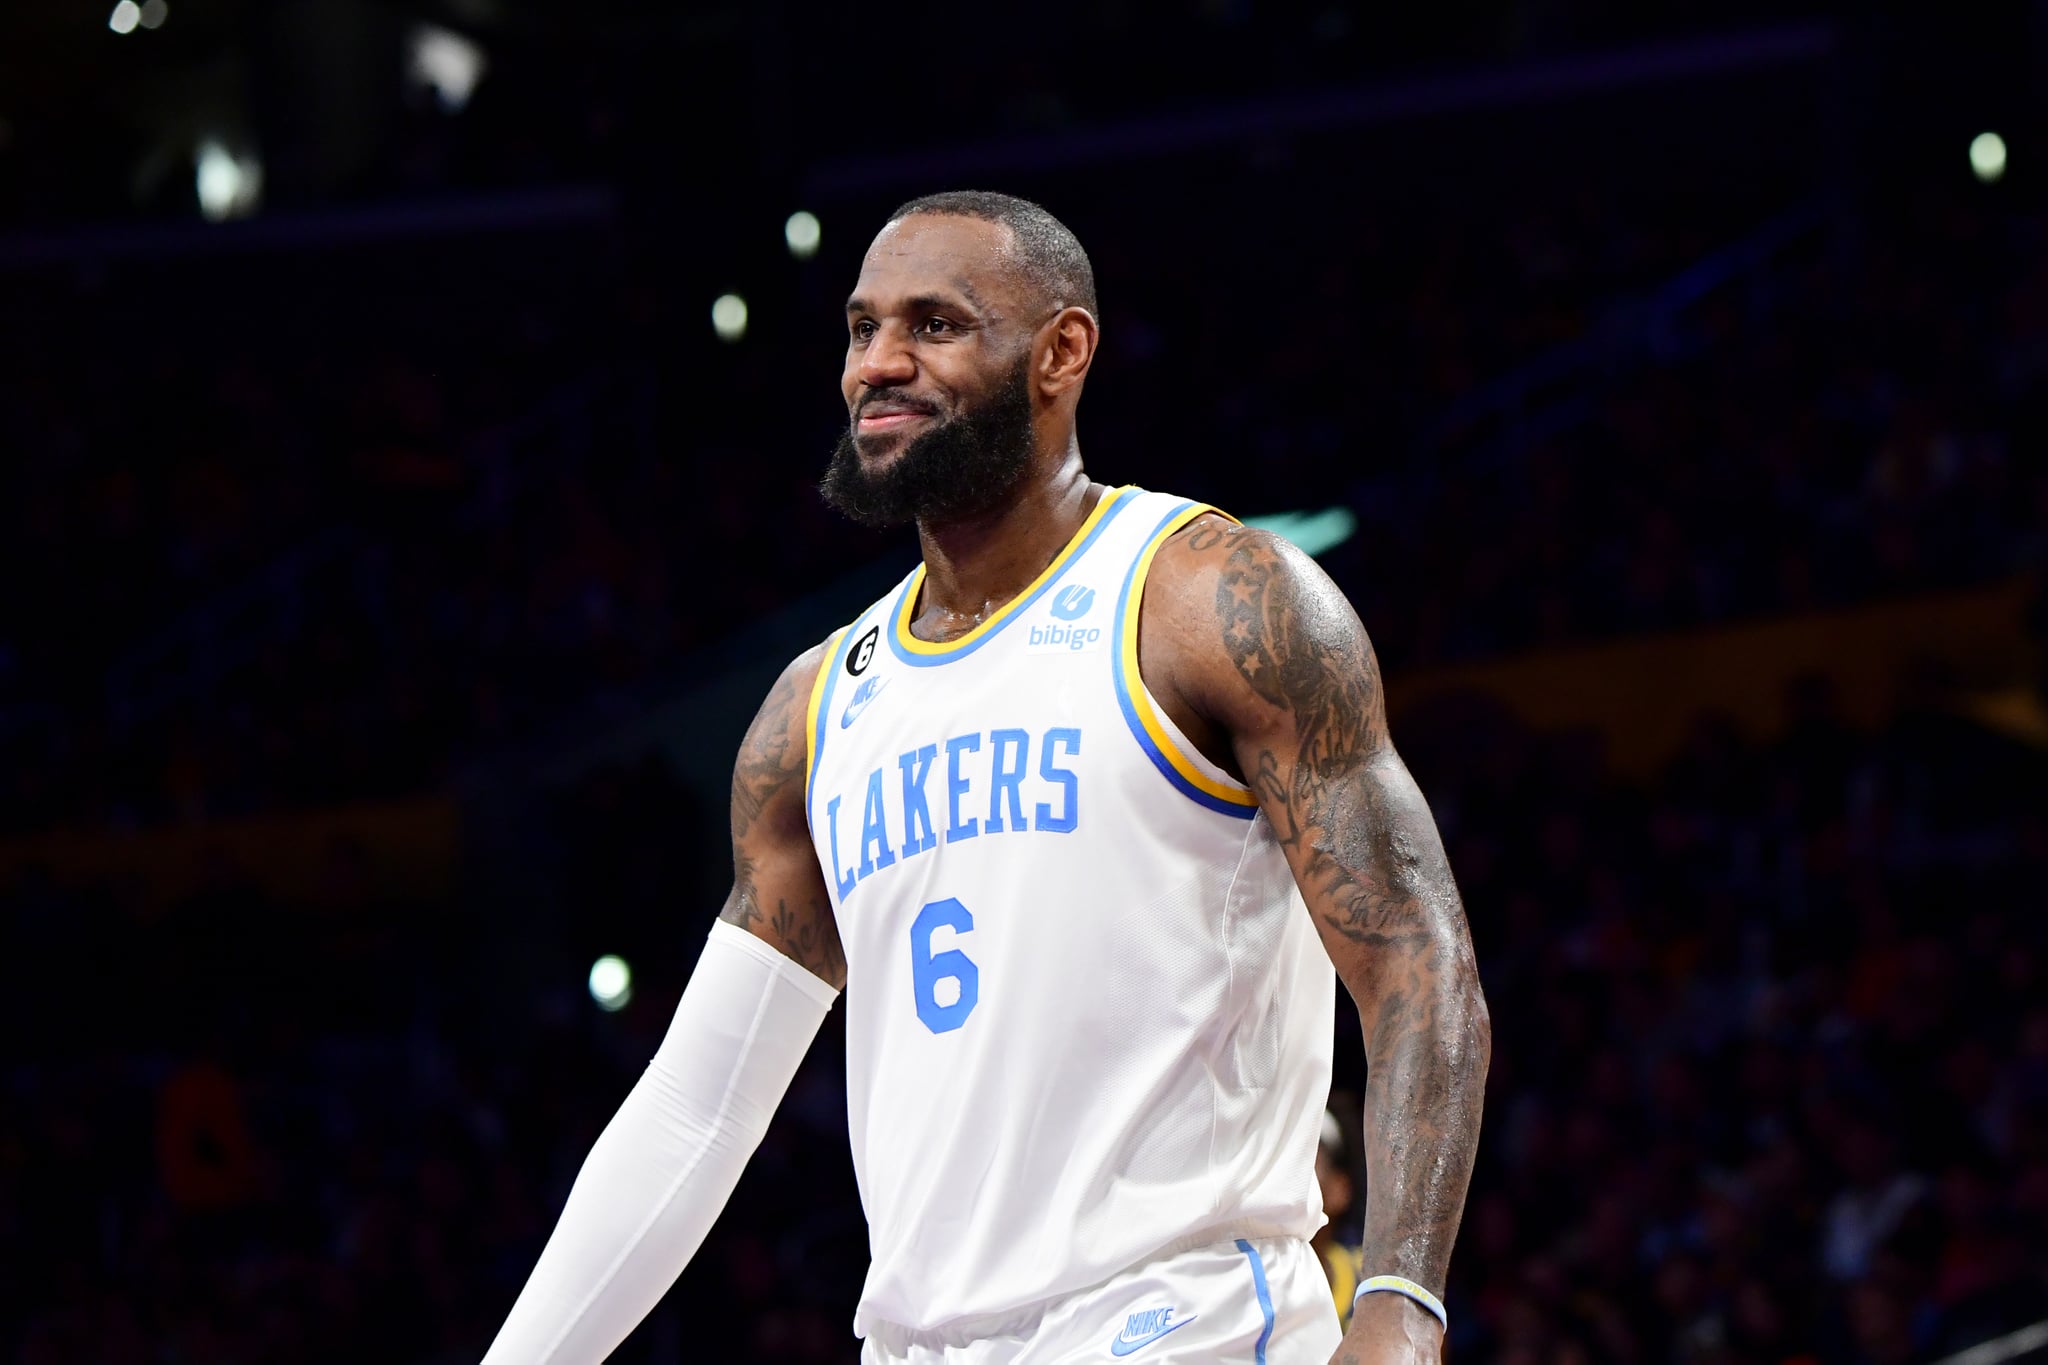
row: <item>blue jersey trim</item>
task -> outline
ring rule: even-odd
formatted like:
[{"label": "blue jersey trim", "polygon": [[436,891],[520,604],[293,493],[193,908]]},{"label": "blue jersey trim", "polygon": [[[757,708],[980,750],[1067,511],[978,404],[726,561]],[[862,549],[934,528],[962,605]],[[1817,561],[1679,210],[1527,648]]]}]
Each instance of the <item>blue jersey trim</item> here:
[{"label": "blue jersey trim", "polygon": [[[1154,766],[1176,790],[1200,806],[1239,819],[1250,820],[1259,812],[1256,805],[1225,801],[1195,786],[1176,768],[1143,723],[1132,698],[1133,681],[1126,669],[1123,648],[1127,615],[1132,609],[1138,571],[1146,559],[1142,551],[1134,558],[1120,590],[1113,628],[1113,682],[1118,704],[1133,737]],[[1162,517],[1144,543],[1149,544],[1153,536],[1196,504],[1190,500],[1178,503]]]},{"label": "blue jersey trim", "polygon": [[1025,597],[1003,607],[1003,618],[984,634],[942,654],[918,654],[904,648],[897,637],[896,624],[904,621],[912,604],[910,597],[924,581],[922,572],[914,572],[896,596],[886,619],[883,632],[895,657],[904,664],[921,668],[938,666],[969,656],[993,639],[1025,612],[1046,592],[1053,588],[1085,555],[1115,518],[1141,496],[1139,490],[1119,488],[1103,494],[1109,504],[1083,539],[1071,547]]},{"label": "blue jersey trim", "polygon": [[1266,1349],[1275,1325],[1275,1315],[1262,1259],[1254,1246],[1246,1239],[1238,1239],[1235,1246],[1247,1256],[1251,1267],[1257,1300],[1263,1315],[1264,1323],[1255,1348],[1255,1365],[1266,1365]]},{"label": "blue jersey trim", "polygon": [[806,778],[805,800],[807,827],[815,834],[815,826],[812,797],[826,739],[830,729],[828,722],[832,708],[831,703],[837,680],[846,659],[863,634],[862,625],[874,611],[873,606],[846,629],[835,648],[821,665],[828,670],[815,715],[811,720],[811,763]]}]

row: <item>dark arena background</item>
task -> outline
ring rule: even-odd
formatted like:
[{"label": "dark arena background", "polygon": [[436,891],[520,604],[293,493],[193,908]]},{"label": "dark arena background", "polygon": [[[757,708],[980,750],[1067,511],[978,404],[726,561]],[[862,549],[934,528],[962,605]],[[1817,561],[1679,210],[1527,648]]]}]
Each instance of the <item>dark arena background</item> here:
[{"label": "dark arena background", "polygon": [[[1382,7],[1304,0],[823,8],[776,0],[11,0],[0,20],[0,1344],[20,1363],[475,1362],[519,1290],[587,1148],[652,1053],[730,880],[725,797],[737,737],[777,669],[910,567],[915,545],[840,522],[813,491],[838,430],[843,296],[889,207],[938,188],[996,188],[1042,200],[1094,255],[1106,338],[1080,419],[1093,475],[1186,493],[1280,528],[1318,556],[1356,602],[1386,667],[1395,736],[1432,800],[1468,905],[1496,1033],[1483,1145],[1450,1281],[1450,1359],[1522,1365],[1904,1364],[2048,1359],[2048,710],[2042,691],[2048,513],[2048,3],[1810,4],[1501,0]],[[846,1361],[867,1242],[849,1161],[835,1013],[709,1242],[618,1361]],[[1339,1010],[1338,1086],[1364,1084],[1356,1015]]]}]

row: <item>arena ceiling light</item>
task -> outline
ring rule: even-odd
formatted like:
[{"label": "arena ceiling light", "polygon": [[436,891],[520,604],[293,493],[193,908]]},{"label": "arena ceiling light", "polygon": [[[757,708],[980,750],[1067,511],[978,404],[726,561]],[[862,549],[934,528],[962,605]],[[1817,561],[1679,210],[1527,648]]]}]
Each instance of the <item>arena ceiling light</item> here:
[{"label": "arena ceiling light", "polygon": [[1972,140],[1969,151],[1971,165],[1974,173],[1981,182],[1988,184],[1997,182],[2004,174],[2007,162],[2007,149],[2004,140],[1998,133],[1988,131],[1980,134]]},{"label": "arena ceiling light", "polygon": [[142,8],[133,0],[120,0],[113,9],[107,22],[108,28],[117,35],[127,35],[133,33],[142,21]]},{"label": "arena ceiling light", "polygon": [[728,293],[720,296],[712,305],[711,318],[714,330],[720,339],[729,343],[737,342],[744,337],[748,320],[748,306],[740,295]]},{"label": "arena ceiling light", "polygon": [[168,17],[168,0],[144,0],[139,12],[139,21],[142,28],[149,30],[155,30],[161,27]]},{"label": "arena ceiling light", "polygon": [[408,41],[407,76],[416,88],[430,90],[444,110],[454,113],[463,109],[489,67],[488,57],[480,46],[462,34],[434,25],[422,24],[412,28]]},{"label": "arena ceiling light", "polygon": [[632,996],[632,972],[624,959],[616,955],[607,954],[596,960],[589,972],[588,988],[593,999],[606,1012],[615,1012],[630,1003]]},{"label": "arena ceiling light", "polygon": [[784,234],[787,246],[793,256],[800,260],[810,259],[818,252],[822,234],[819,219],[809,211],[799,210],[786,219]]},{"label": "arena ceiling light", "polygon": [[236,157],[220,140],[208,139],[195,152],[195,186],[202,214],[209,220],[217,222],[252,214],[261,202],[263,173],[260,161],[253,157]]},{"label": "arena ceiling light", "polygon": [[1245,525],[1273,531],[1311,556],[1319,555],[1351,538],[1357,527],[1357,517],[1348,507],[1337,506],[1316,512],[1299,511],[1268,514],[1245,519]]}]

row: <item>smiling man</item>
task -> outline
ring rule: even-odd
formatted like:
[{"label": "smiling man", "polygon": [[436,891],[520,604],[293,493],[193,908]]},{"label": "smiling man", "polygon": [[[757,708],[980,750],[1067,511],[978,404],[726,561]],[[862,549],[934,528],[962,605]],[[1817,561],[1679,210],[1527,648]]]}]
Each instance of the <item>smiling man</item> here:
[{"label": "smiling man", "polygon": [[[1375,656],[1352,607],[1306,555],[1197,502],[1090,481],[1077,444],[1076,409],[1099,339],[1093,271],[1075,237],[1039,206],[1003,195],[955,192],[906,203],[874,239],[847,307],[846,428],[823,483],[829,503],[871,526],[916,526],[923,560],[890,594],[783,672],[742,743],[732,789],[735,883],[659,1053],[591,1153],[552,1238],[486,1360],[493,1364],[600,1361],[660,1298],[715,1220],[834,998],[846,992],[850,1130],[873,1259],[854,1323],[867,1362],[1435,1362],[1441,1349],[1443,1284],[1476,1147],[1490,1035],[1462,907],[1427,805],[1389,741]],[[1360,1011],[1369,1062],[1362,1295],[1343,1338],[1310,1238],[1323,1220],[1314,1164],[1331,1064],[1335,975]]]}]

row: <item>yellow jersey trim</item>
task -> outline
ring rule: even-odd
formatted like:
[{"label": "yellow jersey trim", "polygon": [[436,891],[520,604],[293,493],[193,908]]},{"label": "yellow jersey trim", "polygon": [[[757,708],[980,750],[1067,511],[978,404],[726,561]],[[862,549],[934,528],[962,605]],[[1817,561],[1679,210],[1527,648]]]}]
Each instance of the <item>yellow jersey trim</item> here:
[{"label": "yellow jersey trim", "polygon": [[1154,532],[1133,566],[1118,607],[1121,629],[1118,687],[1129,715],[1139,723],[1148,747],[1164,759],[1186,785],[1226,806],[1250,810],[1257,808],[1257,799],[1248,788],[1218,780],[1201,769],[1186,753],[1163,724],[1144,685],[1139,665],[1139,619],[1143,590],[1153,558],[1165,540],[1202,515],[1213,514],[1237,521],[1207,504],[1192,504],[1168,517]]},{"label": "yellow jersey trim", "polygon": [[832,675],[838,663],[839,650],[852,626],[848,625],[835,632],[828,641],[812,686],[807,706],[805,730],[805,794],[807,812],[811,782],[816,770],[820,734],[819,727],[822,709]]},{"label": "yellow jersey trim", "polygon": [[1040,595],[1091,542],[1101,525],[1136,491],[1129,484],[1107,491],[1067,543],[1031,583],[980,624],[958,638],[944,642],[929,642],[916,638],[909,629],[927,572],[923,564],[918,566],[902,594],[896,616],[893,638],[898,654],[933,657],[969,652]]}]

